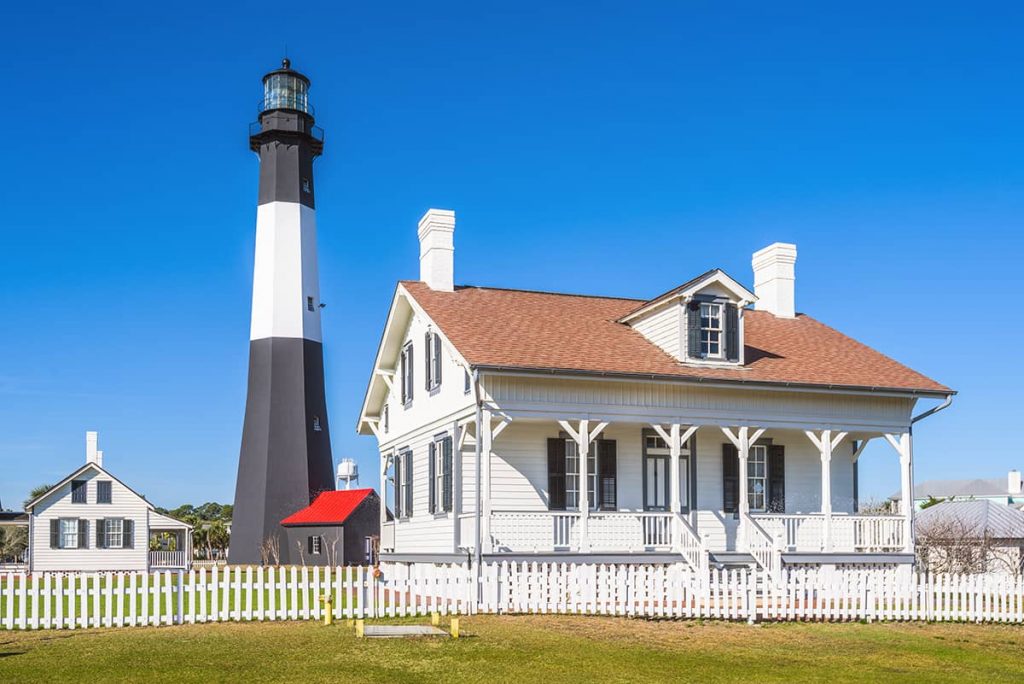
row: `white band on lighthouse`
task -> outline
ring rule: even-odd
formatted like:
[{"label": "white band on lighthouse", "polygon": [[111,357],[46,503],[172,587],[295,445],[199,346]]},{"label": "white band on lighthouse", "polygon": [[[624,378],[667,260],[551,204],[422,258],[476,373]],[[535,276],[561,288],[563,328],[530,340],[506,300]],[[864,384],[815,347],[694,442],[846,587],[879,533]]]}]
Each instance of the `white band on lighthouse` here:
[{"label": "white band on lighthouse", "polygon": [[276,201],[258,205],[257,217],[251,331],[250,340],[269,338],[299,338],[321,342],[320,300],[316,243],[316,225],[315,210],[299,203]]}]

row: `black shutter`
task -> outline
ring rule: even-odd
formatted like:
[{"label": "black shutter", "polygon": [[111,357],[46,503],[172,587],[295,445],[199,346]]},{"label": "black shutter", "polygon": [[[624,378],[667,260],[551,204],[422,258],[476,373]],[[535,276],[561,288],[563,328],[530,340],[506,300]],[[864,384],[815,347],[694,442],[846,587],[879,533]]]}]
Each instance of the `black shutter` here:
[{"label": "black shutter", "polygon": [[450,512],[453,508],[453,441],[451,437],[447,437],[442,443],[443,461],[443,496],[442,507],[445,512]]},{"label": "black shutter", "polygon": [[739,320],[738,309],[736,305],[730,303],[725,305],[725,324],[726,346],[726,358],[730,361],[739,361]]},{"label": "black shutter", "polygon": [[406,491],[406,499],[404,503],[403,512],[406,517],[411,517],[413,514],[413,465],[412,452],[406,452],[404,460],[405,470],[405,475],[407,484]]},{"label": "black shutter", "polygon": [[687,307],[687,342],[688,356],[691,358],[701,358],[701,332],[700,309],[700,303],[696,301],[690,301]]},{"label": "black shutter", "polygon": [[401,397],[402,403],[406,404],[407,386],[407,354],[404,348],[400,356],[400,367]]},{"label": "black shutter", "polygon": [[617,452],[615,440],[599,440],[597,461],[598,477],[599,486],[597,494],[599,500],[598,505],[601,510],[617,510]]},{"label": "black shutter", "polygon": [[402,518],[402,496],[401,485],[403,473],[402,470],[402,461],[401,454],[395,454],[393,458],[394,499],[394,516],[396,520]]},{"label": "black shutter", "polygon": [[785,513],[785,450],[783,445],[777,445],[773,444],[768,447],[768,511],[776,513]]},{"label": "black shutter", "polygon": [[314,548],[313,543],[313,536],[307,536],[307,555],[313,555]]},{"label": "black shutter", "polygon": [[734,445],[726,443],[723,447],[723,511],[727,513],[738,513],[738,508],[740,477],[739,471],[738,450]]},{"label": "black shutter", "polygon": [[436,442],[431,442],[428,447],[428,511],[433,514],[437,511],[436,492]]},{"label": "black shutter", "polygon": [[134,548],[134,521],[126,518],[122,523],[123,526],[122,531],[122,542],[123,548],[130,549]]},{"label": "black shutter", "polygon": [[549,438],[547,442],[548,458],[548,468],[549,510],[566,510],[566,444],[563,438]]},{"label": "black shutter", "polygon": [[103,518],[96,521],[96,549],[102,549],[106,547],[105,532],[105,523]]},{"label": "black shutter", "polygon": [[78,549],[88,549],[88,520],[84,519],[78,519]]},{"label": "black shutter", "polygon": [[409,402],[413,400],[414,388],[414,366],[415,368],[414,360],[413,345],[409,344],[407,348],[408,362],[407,366],[408,370],[408,386],[407,395],[404,401]]},{"label": "black shutter", "polygon": [[425,379],[424,377],[425,387],[428,391],[432,388],[432,370],[431,366],[432,346],[432,334],[428,331],[425,335]]},{"label": "black shutter", "polygon": [[60,519],[50,519],[50,548],[55,549],[61,548],[60,527]]},{"label": "black shutter", "polygon": [[434,340],[434,348],[435,352],[434,357],[434,378],[436,386],[440,386],[442,380],[441,373],[442,364],[441,341],[439,334],[435,333],[433,336]]}]

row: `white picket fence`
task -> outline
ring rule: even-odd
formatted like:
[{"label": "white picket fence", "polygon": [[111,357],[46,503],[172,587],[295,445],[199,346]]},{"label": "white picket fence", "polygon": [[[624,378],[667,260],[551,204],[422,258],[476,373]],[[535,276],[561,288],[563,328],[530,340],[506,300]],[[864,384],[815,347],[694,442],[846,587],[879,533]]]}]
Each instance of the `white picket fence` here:
[{"label": "white picket fence", "polygon": [[475,572],[467,565],[384,565],[378,577],[373,568],[240,568],[142,573],[65,574],[59,573],[0,573],[0,627],[7,629],[65,629],[202,623],[206,622],[321,619],[325,606],[321,598],[330,596],[335,618],[376,618],[442,614],[506,613],[547,613],[630,616],[656,618],[701,618],[754,621],[767,620],[898,620],[1024,622],[1024,582],[1019,578],[987,575],[971,576],[927,575],[889,568],[789,568],[774,577],[760,570],[714,570],[698,576],[685,563],[612,565],[502,562],[483,565],[478,586]]}]

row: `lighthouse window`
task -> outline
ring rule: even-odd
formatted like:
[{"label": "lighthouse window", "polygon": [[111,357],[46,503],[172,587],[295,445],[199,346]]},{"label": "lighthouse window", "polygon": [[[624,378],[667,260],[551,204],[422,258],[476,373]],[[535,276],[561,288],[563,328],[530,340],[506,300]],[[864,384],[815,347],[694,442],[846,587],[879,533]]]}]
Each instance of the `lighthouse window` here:
[{"label": "lighthouse window", "polygon": [[307,194],[311,192],[311,187],[309,178],[302,178],[302,188],[303,192],[307,193]]},{"label": "lighthouse window", "polygon": [[307,310],[311,312],[315,311],[314,305],[314,301],[313,297],[307,297]]},{"label": "lighthouse window", "polygon": [[322,431],[321,424],[319,416],[313,416],[313,430],[317,432]]}]

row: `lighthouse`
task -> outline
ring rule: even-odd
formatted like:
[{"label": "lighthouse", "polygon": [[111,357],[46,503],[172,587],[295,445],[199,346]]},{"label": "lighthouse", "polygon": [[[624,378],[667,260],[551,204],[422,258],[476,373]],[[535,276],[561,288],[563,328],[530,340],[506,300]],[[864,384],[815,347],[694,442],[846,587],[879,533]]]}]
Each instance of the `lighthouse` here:
[{"label": "lighthouse", "polygon": [[247,397],[235,492],[229,559],[232,564],[271,562],[290,563],[297,550],[288,548],[280,520],[305,507],[321,492],[335,489],[325,396],[316,238],[314,160],[323,153],[323,131],[315,125],[314,110],[309,101],[310,80],[284,60],[281,67],[264,75],[258,121],[250,126],[249,146],[260,158]]}]

